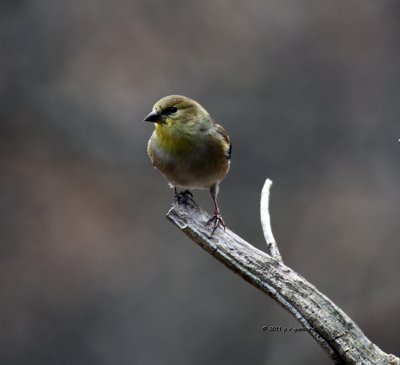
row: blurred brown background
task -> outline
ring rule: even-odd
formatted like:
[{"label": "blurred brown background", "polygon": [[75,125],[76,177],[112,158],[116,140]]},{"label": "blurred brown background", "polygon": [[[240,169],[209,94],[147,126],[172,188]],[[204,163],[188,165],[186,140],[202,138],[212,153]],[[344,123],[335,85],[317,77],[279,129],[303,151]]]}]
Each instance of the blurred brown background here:
[{"label": "blurred brown background", "polygon": [[[220,203],[227,226],[261,249],[265,246],[259,222],[259,195],[266,176],[274,179],[271,201],[272,225],[286,263],[308,279],[345,310],[384,351],[399,354],[400,255],[399,238],[400,196],[400,121],[400,3],[396,1],[295,1],[291,0],[145,1],[13,1],[1,1],[0,22],[0,240],[0,362],[5,365],[224,364],[331,364],[325,354],[307,334],[277,334],[262,332],[262,326],[299,327],[298,323],[277,304],[241,280],[200,249],[164,218],[173,195],[160,174],[153,170],[145,149],[153,126],[142,122],[156,100],[172,92],[198,99],[229,132],[234,143],[232,171],[221,186]],[[208,192],[195,192],[195,198],[206,210],[213,210]]]}]

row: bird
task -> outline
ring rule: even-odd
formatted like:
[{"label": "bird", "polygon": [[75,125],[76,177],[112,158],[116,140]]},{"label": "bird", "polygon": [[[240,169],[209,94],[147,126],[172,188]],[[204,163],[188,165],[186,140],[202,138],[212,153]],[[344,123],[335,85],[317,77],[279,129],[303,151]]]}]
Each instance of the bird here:
[{"label": "bird", "polygon": [[[178,203],[182,201],[187,204],[188,199],[193,201],[192,189],[209,189],[214,206],[214,214],[206,224],[213,223],[212,236],[218,227],[226,228],[225,223],[221,215],[217,200],[219,185],[229,172],[231,162],[232,146],[230,138],[225,129],[212,118],[205,108],[196,101],[182,95],[169,95],[157,101],[154,105],[151,112],[145,117],[144,121],[154,123],[155,128],[148,142],[147,151],[154,167],[164,175],[170,187],[174,189],[175,197]],[[177,188],[185,190],[178,192]]]}]

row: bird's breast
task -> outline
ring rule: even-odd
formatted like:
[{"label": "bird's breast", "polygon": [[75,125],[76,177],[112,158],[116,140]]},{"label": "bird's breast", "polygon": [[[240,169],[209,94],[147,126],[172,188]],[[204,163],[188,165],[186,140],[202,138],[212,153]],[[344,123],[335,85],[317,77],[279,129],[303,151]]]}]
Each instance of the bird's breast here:
[{"label": "bird's breast", "polygon": [[164,138],[155,131],[152,136],[149,142],[148,149],[149,155],[155,167],[163,173],[171,185],[180,187],[205,189],[222,180],[229,170],[229,163],[222,145],[215,139],[198,137],[194,140],[190,140],[183,138]]}]

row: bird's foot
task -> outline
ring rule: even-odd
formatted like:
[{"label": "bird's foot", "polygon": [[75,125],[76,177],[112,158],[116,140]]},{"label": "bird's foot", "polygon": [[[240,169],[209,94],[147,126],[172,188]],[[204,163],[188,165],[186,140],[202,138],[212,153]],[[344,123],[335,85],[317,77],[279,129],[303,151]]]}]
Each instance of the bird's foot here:
[{"label": "bird's foot", "polygon": [[193,194],[188,190],[183,191],[179,192],[175,189],[175,191],[174,200],[180,205],[182,204],[186,206],[190,204],[194,205],[194,206],[198,207],[197,203],[195,202],[193,198]]},{"label": "bird's foot", "polygon": [[211,234],[212,236],[218,227],[223,227],[224,231],[226,227],[224,221],[222,217],[218,211],[214,211],[214,215],[208,220],[206,224],[209,225],[207,224],[213,223],[213,229]]}]

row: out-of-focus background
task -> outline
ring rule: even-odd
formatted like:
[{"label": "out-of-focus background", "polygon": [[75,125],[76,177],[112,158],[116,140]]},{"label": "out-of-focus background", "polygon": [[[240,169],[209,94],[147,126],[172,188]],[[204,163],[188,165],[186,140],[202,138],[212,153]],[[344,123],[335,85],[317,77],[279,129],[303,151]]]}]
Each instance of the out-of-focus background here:
[{"label": "out-of-focus background", "polygon": [[[220,203],[227,226],[263,250],[264,244],[259,221],[259,196],[265,177],[273,178],[271,209],[273,228],[286,264],[298,271],[347,312],[370,338],[386,352],[399,354],[400,256],[400,142],[400,3],[396,1],[295,1],[291,0],[147,1],[20,1],[3,1],[0,6],[0,293],[0,361],[5,365],[224,364],[331,364],[328,358],[308,334],[263,333],[262,326],[300,327],[298,323],[273,301],[237,277],[194,244],[164,218],[173,195],[160,174],[152,168],[145,149],[153,126],[142,121],[158,98],[174,93],[186,95],[200,101],[229,132],[234,146],[231,172],[221,186]],[[211,213],[213,204],[207,192],[195,192],[195,199]]]}]

